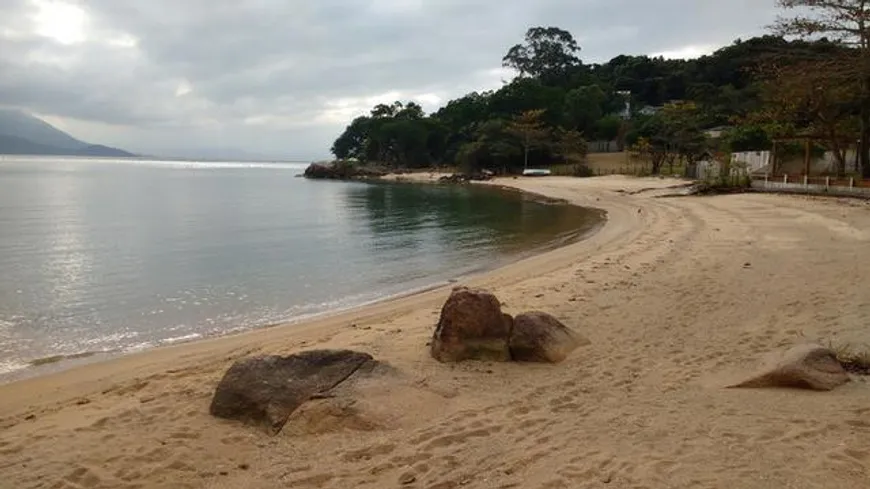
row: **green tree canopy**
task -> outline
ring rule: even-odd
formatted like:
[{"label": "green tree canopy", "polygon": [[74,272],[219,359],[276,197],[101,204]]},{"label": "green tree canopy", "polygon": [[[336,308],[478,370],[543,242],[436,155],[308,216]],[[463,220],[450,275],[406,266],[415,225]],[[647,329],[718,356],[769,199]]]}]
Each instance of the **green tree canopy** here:
[{"label": "green tree canopy", "polygon": [[565,77],[571,74],[572,70],[581,64],[578,54],[581,49],[571,33],[556,27],[535,27],[528,30],[525,36],[525,43],[512,46],[503,59],[503,66],[515,69],[522,76],[527,76],[548,81]]}]

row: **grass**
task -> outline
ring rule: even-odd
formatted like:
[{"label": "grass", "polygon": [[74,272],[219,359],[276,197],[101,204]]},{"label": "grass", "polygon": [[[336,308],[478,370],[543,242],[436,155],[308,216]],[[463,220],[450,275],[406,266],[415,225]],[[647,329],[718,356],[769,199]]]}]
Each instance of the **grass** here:
[{"label": "grass", "polygon": [[639,175],[643,174],[645,165],[632,162],[628,157],[627,153],[621,152],[616,153],[592,153],[588,155],[584,166],[588,171],[588,175],[577,175],[576,167],[576,163],[572,162],[567,164],[550,166],[550,168],[554,175],[567,176],[595,176],[617,174]]},{"label": "grass", "polygon": [[[652,176],[652,167],[650,163],[631,160],[627,152],[614,152],[612,153],[590,153],[587,157],[586,166],[589,170],[590,176],[614,175]],[[565,165],[556,165],[549,167],[554,175],[567,176],[576,176],[573,162]],[[675,164],[672,169],[669,165],[663,165],[660,176],[683,176],[685,171],[684,164]]]}]

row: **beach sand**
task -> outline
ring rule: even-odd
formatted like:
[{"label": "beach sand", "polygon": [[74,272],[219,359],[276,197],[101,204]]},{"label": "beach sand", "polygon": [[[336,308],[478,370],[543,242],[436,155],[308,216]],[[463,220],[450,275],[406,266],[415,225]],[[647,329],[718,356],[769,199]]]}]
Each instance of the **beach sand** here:
[{"label": "beach sand", "polygon": [[[462,284],[489,288],[503,300],[509,313],[538,309],[552,313],[592,341],[560,365],[484,364],[441,365],[430,358],[426,346],[449,288],[442,288],[305,323],[149,351],[0,387],[0,488],[380,488],[403,487],[426,488],[870,488],[870,384],[860,378],[832,392],[724,389],[725,384],[763,359],[767,352],[806,342],[870,345],[870,205],[855,201],[752,194],[711,197],[658,198],[674,180],[616,178],[574,179],[556,177],[495,182],[608,211],[608,223],[591,238],[470,279]],[[321,347],[364,350],[395,367],[399,373],[368,385],[356,405],[313,405],[299,413],[275,438],[236,423],[211,418],[207,411],[215,384],[235,359],[262,353],[291,353]]]}]

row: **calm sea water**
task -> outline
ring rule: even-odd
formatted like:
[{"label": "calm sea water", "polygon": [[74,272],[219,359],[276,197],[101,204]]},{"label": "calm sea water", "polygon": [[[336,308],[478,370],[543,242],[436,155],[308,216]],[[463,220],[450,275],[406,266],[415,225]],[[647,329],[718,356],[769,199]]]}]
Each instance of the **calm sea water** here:
[{"label": "calm sea water", "polygon": [[355,305],[414,290],[499,264],[525,251],[588,232],[600,222],[600,213],[561,205],[547,205],[513,193],[469,187],[309,181],[295,177],[305,166],[288,164],[211,163],[0,157],[0,374],[63,357],[100,352],[124,352],[238,331]]}]

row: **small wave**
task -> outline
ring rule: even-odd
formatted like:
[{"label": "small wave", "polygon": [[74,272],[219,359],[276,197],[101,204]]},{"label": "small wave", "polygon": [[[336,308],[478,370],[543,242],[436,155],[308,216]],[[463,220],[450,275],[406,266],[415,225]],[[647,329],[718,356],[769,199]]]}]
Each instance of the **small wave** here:
[{"label": "small wave", "polygon": [[123,331],[85,340],[81,343],[88,345],[104,345],[117,344],[138,337],[140,333],[133,331]]},{"label": "small wave", "polygon": [[204,337],[203,333],[192,333],[184,335],[162,339],[156,339],[137,343],[126,346],[122,349],[122,353],[134,353],[162,346],[172,345],[196,340]]},{"label": "small wave", "polygon": [[28,368],[29,364],[11,360],[0,360],[0,375],[9,374],[21,370]]},{"label": "small wave", "polygon": [[193,333],[191,334],[160,340],[159,344],[168,345],[190,341],[197,339],[202,338],[202,334],[198,333]]},{"label": "small wave", "polygon": [[11,329],[16,326],[16,324],[15,320],[20,318],[18,316],[14,316],[10,319],[6,319],[0,318],[0,330]]},{"label": "small wave", "polygon": [[143,342],[137,343],[130,345],[123,348],[123,353],[133,353],[142,351],[158,346],[154,342],[150,341]]}]

